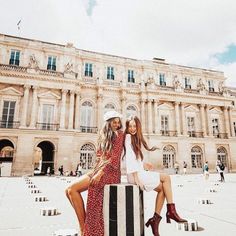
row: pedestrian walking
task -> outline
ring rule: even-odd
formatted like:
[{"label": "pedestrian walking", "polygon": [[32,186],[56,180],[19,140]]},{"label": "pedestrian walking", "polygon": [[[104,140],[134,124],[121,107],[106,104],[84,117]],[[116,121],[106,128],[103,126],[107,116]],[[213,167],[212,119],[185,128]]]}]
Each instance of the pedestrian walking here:
[{"label": "pedestrian walking", "polygon": [[183,165],[183,174],[186,175],[187,171],[187,164],[184,160]]},{"label": "pedestrian walking", "polygon": [[60,176],[63,176],[64,174],[64,170],[63,165],[61,165],[58,170],[60,172]]},{"label": "pedestrian walking", "polygon": [[219,158],[216,163],[216,168],[217,170],[220,175],[220,182],[225,182],[224,174],[225,166],[223,163]]},{"label": "pedestrian walking", "polygon": [[206,161],[204,165],[203,169],[205,180],[208,180],[209,178],[209,170],[208,161]]}]

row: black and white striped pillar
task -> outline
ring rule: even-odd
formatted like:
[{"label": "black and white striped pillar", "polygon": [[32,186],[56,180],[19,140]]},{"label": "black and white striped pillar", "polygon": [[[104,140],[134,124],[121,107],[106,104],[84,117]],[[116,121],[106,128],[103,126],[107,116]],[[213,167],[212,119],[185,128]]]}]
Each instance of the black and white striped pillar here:
[{"label": "black and white striped pillar", "polygon": [[113,184],[111,185],[106,185],[104,191],[104,195],[103,210],[104,218],[105,236],[144,236],[144,219],[143,196],[143,192],[136,185],[126,184]]}]

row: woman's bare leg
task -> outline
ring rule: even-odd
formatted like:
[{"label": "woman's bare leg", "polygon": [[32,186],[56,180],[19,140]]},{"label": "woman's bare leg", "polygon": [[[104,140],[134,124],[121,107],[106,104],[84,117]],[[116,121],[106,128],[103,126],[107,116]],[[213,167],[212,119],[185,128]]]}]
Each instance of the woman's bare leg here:
[{"label": "woman's bare leg", "polygon": [[157,192],[158,192],[156,199],[155,212],[160,215],[161,213],[161,211],[163,207],[165,199],[164,188],[163,190],[163,185],[161,182],[158,187],[155,189],[153,189]]},{"label": "woman's bare leg", "polygon": [[81,233],[82,234],[83,234],[84,228],[85,219],[86,215],[85,211],[84,202],[81,195],[81,192],[86,191],[88,188],[90,180],[89,176],[85,175],[81,176],[76,183],[68,187],[65,192],[66,192],[66,195],[75,211],[79,222]]},{"label": "woman's bare leg", "polygon": [[160,174],[160,182],[161,182],[163,187],[164,193],[167,203],[173,203],[173,197],[171,183],[171,179],[169,175],[165,174]]}]

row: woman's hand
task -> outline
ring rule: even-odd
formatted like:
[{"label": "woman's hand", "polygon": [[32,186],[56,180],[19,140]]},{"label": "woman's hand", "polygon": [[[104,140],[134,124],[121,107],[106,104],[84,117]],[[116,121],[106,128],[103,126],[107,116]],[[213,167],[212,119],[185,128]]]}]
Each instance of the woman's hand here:
[{"label": "woman's hand", "polygon": [[140,188],[143,192],[145,190],[145,186],[144,185],[140,180],[135,180],[137,181],[136,184],[139,188],[140,186]]},{"label": "woman's hand", "polygon": [[99,171],[92,177],[90,181],[90,185],[93,186],[97,185],[100,181],[100,180],[103,175],[104,174],[102,170]]},{"label": "woman's hand", "polygon": [[144,169],[149,171],[152,170],[153,170],[153,164],[148,162],[144,162],[146,163],[143,163]]}]

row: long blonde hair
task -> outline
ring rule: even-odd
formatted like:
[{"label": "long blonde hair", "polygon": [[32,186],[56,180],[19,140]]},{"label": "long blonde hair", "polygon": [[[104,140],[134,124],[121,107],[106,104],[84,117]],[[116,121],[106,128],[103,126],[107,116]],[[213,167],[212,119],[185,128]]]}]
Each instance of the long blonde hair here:
[{"label": "long blonde hair", "polygon": [[[113,118],[112,118],[105,122],[103,127],[100,131],[98,139],[98,150],[102,151],[103,155],[106,153],[111,151],[112,147],[112,142],[115,137],[115,133],[113,132],[111,126],[111,122],[117,117]],[[119,117],[120,127],[119,126],[118,130],[122,128],[122,125],[121,120]]]}]

